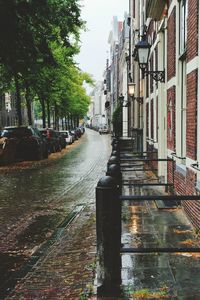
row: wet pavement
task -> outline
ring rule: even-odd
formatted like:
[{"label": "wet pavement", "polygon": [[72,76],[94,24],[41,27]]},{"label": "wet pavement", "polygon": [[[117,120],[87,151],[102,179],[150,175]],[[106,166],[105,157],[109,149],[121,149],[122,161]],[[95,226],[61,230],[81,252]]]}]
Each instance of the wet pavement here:
[{"label": "wet pavement", "polygon": [[[81,138],[66,154],[61,156],[58,160],[45,162],[44,164],[30,163],[24,168],[25,163],[16,167],[2,168],[0,174],[1,185],[0,198],[0,221],[1,227],[0,240],[0,274],[1,278],[0,289],[0,299],[9,298],[20,299],[77,299],[66,297],[66,291],[71,291],[70,284],[79,286],[80,291],[76,292],[78,287],[72,287],[77,296],[85,291],[88,280],[83,281],[82,285],[78,279],[84,264],[89,274],[93,274],[95,251],[95,245],[94,232],[92,241],[88,247],[92,248],[90,256],[84,245],[90,237],[90,232],[95,231],[94,213],[95,191],[96,184],[100,177],[105,173],[107,160],[110,154],[110,135],[101,136],[96,132],[87,129],[86,132]],[[49,268],[45,264],[44,269],[39,270],[51,254],[55,254],[58,247],[59,256],[66,256],[59,262],[58,256],[55,261],[46,262]],[[64,294],[62,298],[58,292],[59,287],[52,286],[55,281],[53,275],[54,271],[57,277],[57,281],[62,282],[60,278],[64,278],[63,289],[61,287],[59,292]],[[21,289],[21,281],[25,278],[32,277],[37,272],[36,279],[30,279]],[[78,278],[69,284],[67,282],[69,272]],[[63,238],[66,244],[63,254],[57,243],[61,243]],[[79,269],[75,267],[81,253],[82,264]],[[85,226],[91,230],[86,231],[88,236],[83,240]],[[93,259],[87,261],[87,255]],[[66,275],[63,267],[61,272],[63,264],[66,268]],[[94,281],[91,275],[89,282]],[[12,290],[18,282],[20,282],[13,291]],[[38,283],[42,285],[41,290]]]},{"label": "wet pavement", "polygon": [[[189,222],[180,206],[175,207],[170,209],[163,206],[160,210],[154,201],[125,201],[123,205],[122,216],[122,240],[123,248],[133,248],[139,249],[139,253],[127,254],[122,254],[122,283],[123,297],[120,299],[162,299],[185,300],[200,299],[200,253],[179,252],[173,253],[142,253],[142,249],[167,248],[170,250],[174,247],[183,248],[195,248],[200,247],[200,241],[194,229]],[[123,192],[124,195],[139,195],[166,194],[159,188],[133,188],[125,186]],[[135,167],[135,171],[131,173],[131,183],[138,182],[138,180],[149,181],[153,179],[153,174],[146,174],[140,171]],[[130,177],[130,172],[123,172],[123,178],[126,182]]]},{"label": "wet pavement", "polygon": [[[1,209],[3,213],[1,217],[2,234],[1,245],[1,299],[14,299],[18,300],[41,299],[85,300],[104,299],[131,299],[136,300],[147,299],[195,300],[200,298],[200,253],[158,253],[122,253],[121,258],[122,263],[121,278],[121,295],[112,297],[101,297],[96,295],[96,240],[95,207],[95,188],[99,179],[105,174],[107,161],[111,153],[110,142],[110,136],[101,136],[97,133],[89,130],[82,138],[83,140],[68,153],[56,162],[41,168],[14,171],[1,174],[2,179],[6,176],[5,185],[0,196],[2,202]],[[155,201],[150,202],[144,201],[124,201],[122,208],[122,242],[123,248],[132,248],[193,247],[199,247],[198,232],[194,230],[180,206],[173,208],[159,208]],[[156,179],[152,172],[137,171],[136,165],[132,171],[123,171],[123,180],[133,183],[140,181],[151,181]],[[129,195],[159,194],[164,193],[161,188],[145,189],[128,186],[124,186],[122,194]],[[14,191],[8,189],[12,182],[17,182],[17,187]],[[7,197],[8,204],[3,200]]]}]

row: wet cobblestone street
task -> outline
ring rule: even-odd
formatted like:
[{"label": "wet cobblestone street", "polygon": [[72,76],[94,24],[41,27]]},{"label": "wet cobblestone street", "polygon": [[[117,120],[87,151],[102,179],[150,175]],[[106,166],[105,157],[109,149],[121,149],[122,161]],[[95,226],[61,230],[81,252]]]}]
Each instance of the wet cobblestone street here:
[{"label": "wet cobblestone street", "polygon": [[[1,212],[0,220],[1,226],[0,263],[1,278],[0,295],[2,300],[6,297],[14,299],[77,299],[83,292],[87,294],[90,288],[87,283],[93,281],[95,246],[94,233],[91,241],[90,234],[95,231],[94,211],[95,193],[95,187],[98,180],[104,173],[106,168],[106,163],[110,154],[110,135],[101,136],[96,132],[88,130],[77,143],[63,156],[54,162],[37,168],[32,167],[25,169],[17,168],[12,171],[2,171],[0,175],[1,179],[0,206]],[[85,265],[85,278],[80,279],[83,265]],[[14,292],[11,292],[17,282],[18,282]]]}]

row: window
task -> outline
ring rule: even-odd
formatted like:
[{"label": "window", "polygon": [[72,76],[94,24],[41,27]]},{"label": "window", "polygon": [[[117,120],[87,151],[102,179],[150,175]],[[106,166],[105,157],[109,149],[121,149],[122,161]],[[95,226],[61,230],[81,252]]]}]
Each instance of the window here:
[{"label": "window", "polygon": [[179,73],[180,83],[178,91],[177,108],[177,134],[178,134],[176,143],[177,147],[177,155],[184,158],[186,155],[186,84],[187,80],[186,71],[186,61],[184,60],[179,60]]},{"label": "window", "polygon": [[179,62],[179,76],[180,82],[178,96],[179,100],[177,101],[179,102],[178,107],[178,126],[177,130],[178,130],[180,136],[179,139],[179,147],[177,143],[177,147],[179,148],[179,156],[184,157],[186,156],[186,84],[187,80],[186,69],[186,56],[184,55],[186,51],[187,45],[187,29],[188,7],[188,0],[181,0],[179,3],[179,53],[180,57]]},{"label": "window", "polygon": [[187,40],[187,27],[188,9],[188,0],[181,0],[179,4],[179,20],[180,18],[179,27],[180,25],[179,30],[180,33],[179,38],[179,53],[180,55],[184,54],[186,50]]}]

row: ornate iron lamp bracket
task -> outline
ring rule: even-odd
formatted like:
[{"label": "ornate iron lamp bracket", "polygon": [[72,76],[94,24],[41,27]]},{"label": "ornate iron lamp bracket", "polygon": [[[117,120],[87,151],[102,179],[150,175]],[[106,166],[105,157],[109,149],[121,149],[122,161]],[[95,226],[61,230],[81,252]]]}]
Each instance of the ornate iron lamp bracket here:
[{"label": "ornate iron lamp bracket", "polygon": [[159,81],[163,83],[165,82],[165,71],[147,71],[143,69],[143,75],[148,75],[152,76],[153,79],[157,82]]}]

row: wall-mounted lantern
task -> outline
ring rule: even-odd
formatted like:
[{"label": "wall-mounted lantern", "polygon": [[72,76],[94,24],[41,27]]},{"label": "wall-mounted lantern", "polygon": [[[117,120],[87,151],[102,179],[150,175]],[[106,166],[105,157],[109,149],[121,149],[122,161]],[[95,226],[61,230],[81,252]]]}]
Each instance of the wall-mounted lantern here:
[{"label": "wall-mounted lantern", "polygon": [[151,46],[148,42],[146,37],[146,33],[142,36],[142,40],[138,42],[135,46],[135,50],[134,54],[136,61],[138,61],[139,66],[142,71],[143,79],[145,75],[150,75],[156,81],[165,82],[165,71],[147,71],[148,64]]}]

